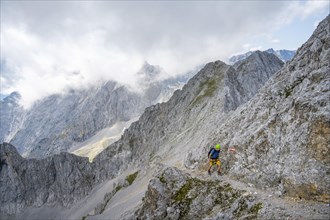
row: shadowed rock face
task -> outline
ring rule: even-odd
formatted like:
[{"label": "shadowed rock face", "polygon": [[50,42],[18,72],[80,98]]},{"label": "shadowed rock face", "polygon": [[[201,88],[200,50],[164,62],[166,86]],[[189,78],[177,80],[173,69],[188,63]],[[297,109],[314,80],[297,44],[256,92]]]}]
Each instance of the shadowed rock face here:
[{"label": "shadowed rock face", "polygon": [[74,155],[66,153],[62,153],[42,160],[30,159],[29,160],[22,158],[11,144],[4,143],[0,145],[0,159],[1,163],[0,172],[0,191],[1,195],[0,202],[1,204],[0,213],[13,214],[28,206],[39,207],[46,203],[53,204],[59,204],[66,207],[89,193],[92,188],[95,177],[91,165],[86,158],[78,157]]},{"label": "shadowed rock face", "polygon": [[[1,161],[11,161],[1,163],[1,180],[8,179],[1,184],[1,204],[13,204],[10,206],[1,206],[4,212],[13,213],[27,206],[36,206],[43,202],[53,202],[52,198],[64,199],[65,205],[88,193],[93,184],[115,176],[132,164],[143,165],[161,161],[170,165],[181,164],[188,168],[203,169],[209,147],[219,142],[222,146],[223,172],[230,177],[253,184],[261,188],[272,187],[282,195],[298,196],[306,199],[329,202],[330,188],[329,164],[330,90],[330,68],[329,64],[330,56],[330,15],[319,24],[311,37],[297,52],[296,56],[274,75],[268,70],[276,70],[282,64],[272,57],[258,53],[235,68],[220,61],[209,63],[180,90],[176,91],[168,102],[152,106],[146,109],[140,119],[127,129],[120,140],[109,147],[96,157],[91,165],[84,159],[67,154],[62,154],[38,161],[22,159],[13,149],[6,144],[1,145]],[[206,205],[196,197],[191,201],[182,188],[182,197],[179,190],[186,185],[193,188],[192,195],[199,190],[199,183],[189,183],[189,177],[182,179],[178,175],[170,174],[179,183],[172,194],[163,194],[158,189],[166,191],[168,186],[163,184],[161,176],[151,184],[146,197],[146,202],[151,205],[156,198],[169,203],[173,209],[165,210],[175,216],[185,212],[184,216],[205,215],[192,209],[180,208],[180,199],[193,204]],[[42,169],[55,166],[61,171],[49,176],[44,181],[40,175],[35,175],[35,184],[45,181],[50,185],[43,186],[49,195],[40,200],[35,196],[31,200],[23,199],[36,194],[36,189],[20,178],[24,175],[21,166],[28,172],[34,173],[39,169],[37,163],[42,163]],[[142,217],[155,216],[162,217],[165,211],[163,205],[144,209],[138,214]],[[260,82],[255,88],[250,81],[245,87],[245,73],[253,78],[274,76],[262,87]],[[236,147],[237,153],[232,155],[226,151],[230,145]],[[258,69],[259,64],[267,74],[247,70]],[[53,181],[57,187],[53,196],[50,192]],[[93,181],[85,181],[91,172]],[[63,192],[71,192],[70,196],[65,197]],[[81,189],[82,193],[74,194]],[[200,196],[208,196],[202,192]],[[251,91],[247,95],[244,91]],[[164,198],[160,195],[169,195]]]},{"label": "shadowed rock face", "polygon": [[237,107],[251,99],[266,82],[270,77],[281,69],[284,63],[275,56],[275,55],[264,52],[257,51],[257,52],[251,54],[248,58],[233,67],[237,70],[235,71],[233,70],[229,72],[226,75],[225,83],[227,91],[225,98],[224,110],[227,112],[231,110],[235,110]]}]

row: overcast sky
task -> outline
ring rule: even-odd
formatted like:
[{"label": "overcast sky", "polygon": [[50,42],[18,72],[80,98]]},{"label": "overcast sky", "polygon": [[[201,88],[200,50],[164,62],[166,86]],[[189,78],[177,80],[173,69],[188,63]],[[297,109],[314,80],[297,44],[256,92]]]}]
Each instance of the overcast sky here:
[{"label": "overcast sky", "polygon": [[124,83],[134,84],[135,74],[145,61],[160,66],[169,74],[173,75],[186,72],[201,64],[217,60],[225,61],[232,55],[257,49],[264,50],[271,47],[275,49],[296,49],[309,38],[318,23],[329,14],[329,0],[319,1],[182,1],[126,1],[122,2],[104,1],[1,1],[1,94],[8,94],[13,91],[18,91],[22,94],[26,107],[34,101],[47,95],[59,92],[69,87],[77,88],[89,85],[99,81],[112,79]]}]

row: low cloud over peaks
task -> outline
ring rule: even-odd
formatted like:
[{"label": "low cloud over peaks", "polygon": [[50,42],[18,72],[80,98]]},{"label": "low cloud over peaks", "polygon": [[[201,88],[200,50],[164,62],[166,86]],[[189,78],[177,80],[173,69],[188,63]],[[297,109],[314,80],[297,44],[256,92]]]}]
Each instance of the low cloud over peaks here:
[{"label": "low cloud over peaks", "polygon": [[[20,92],[27,106],[37,99],[50,94],[60,92],[69,87],[78,88],[103,80],[112,80],[136,86],[136,74],[141,68],[145,60],[162,68],[169,74],[173,75],[187,71],[200,64],[219,59],[226,60],[229,55],[241,50],[247,39],[257,33],[262,36],[268,36],[272,33],[275,23],[279,28],[281,23],[286,24],[290,22],[291,16],[284,20],[280,17],[292,3],[283,1],[263,2],[204,2],[144,1],[140,2],[86,1],[48,1],[44,2],[36,1],[1,2],[1,80],[2,84],[1,93],[9,93],[15,90]],[[308,2],[302,2],[289,10],[303,10],[304,6],[316,5]],[[306,17],[314,12],[306,11]],[[319,10],[325,6],[314,6]],[[269,42],[275,38],[269,37]],[[254,47],[259,45],[250,45]]]}]

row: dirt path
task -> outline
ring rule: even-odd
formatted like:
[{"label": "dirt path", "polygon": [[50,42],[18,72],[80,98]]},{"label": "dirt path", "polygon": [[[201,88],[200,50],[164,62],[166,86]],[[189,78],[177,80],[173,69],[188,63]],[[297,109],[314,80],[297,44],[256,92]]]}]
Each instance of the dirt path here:
[{"label": "dirt path", "polygon": [[206,173],[208,172],[194,171],[189,172],[193,177],[206,180],[217,180],[231,184],[233,188],[246,191],[247,196],[249,194],[256,198],[256,200],[262,203],[263,207],[260,211],[260,213],[273,213],[271,219],[289,219],[287,220],[296,219],[313,219],[317,220],[321,219],[330,220],[330,208],[329,204],[311,201],[306,200],[280,196],[276,194],[276,190],[274,188],[270,188],[265,190],[258,189],[251,184],[247,184],[230,178],[226,175],[218,176],[216,172],[213,172],[211,176]]}]

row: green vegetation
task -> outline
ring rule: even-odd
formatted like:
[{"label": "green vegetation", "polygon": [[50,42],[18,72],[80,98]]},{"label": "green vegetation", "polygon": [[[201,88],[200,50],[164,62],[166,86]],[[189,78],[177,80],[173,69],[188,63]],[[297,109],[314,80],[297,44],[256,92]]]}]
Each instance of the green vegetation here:
[{"label": "green vegetation", "polygon": [[99,214],[102,214],[104,212],[107,205],[110,201],[112,197],[110,197],[110,199],[109,197],[103,205],[102,203],[102,207]]},{"label": "green vegetation", "polygon": [[196,193],[196,189],[194,193],[189,195],[189,193],[190,191],[201,183],[202,182],[198,180],[192,178],[188,180],[187,181],[177,192],[174,196],[175,203],[176,201],[180,207],[181,212],[180,213],[180,218],[184,218],[189,212],[190,210],[190,206],[193,200],[197,197]]},{"label": "green vegetation", "polygon": [[133,148],[135,140],[135,138],[130,138],[129,140],[129,144],[130,148]]},{"label": "green vegetation", "polygon": [[291,86],[287,86],[284,90],[284,94],[285,98],[286,98],[292,95],[292,93],[295,87],[302,83],[305,77],[299,77],[298,79],[291,84]]},{"label": "green vegetation", "polygon": [[[210,215],[215,206],[223,210],[229,209],[236,201],[238,205],[236,209],[233,213],[236,219],[246,215],[246,219],[253,219],[257,218],[259,210],[262,208],[262,203],[258,203],[254,204],[250,209],[247,202],[247,201],[252,199],[241,195],[246,191],[242,190],[237,190],[233,189],[231,185],[227,183],[221,184],[215,181],[206,181],[194,178],[189,178],[182,187],[175,192],[172,196],[172,201],[174,206],[179,207],[180,211],[180,219],[189,219],[193,217],[189,214],[192,207],[191,206],[194,200],[200,197],[201,198],[207,197],[212,200],[213,207],[208,208],[204,210],[205,214]],[[159,179],[162,183],[166,183],[165,179],[162,175]],[[170,182],[169,185],[173,185]]]},{"label": "green vegetation", "polygon": [[248,205],[246,203],[245,199],[241,198],[238,203],[238,206],[236,210],[235,209],[233,213],[236,218],[239,218],[242,214],[248,207]]},{"label": "green vegetation", "polygon": [[122,189],[124,187],[122,185],[118,185],[118,187],[117,185],[114,191],[116,193]]},{"label": "green vegetation", "polygon": [[293,90],[294,89],[290,87],[286,87],[284,92],[285,98],[286,98],[292,95]]},{"label": "green vegetation", "polygon": [[129,184],[130,185],[133,183],[137,176],[139,172],[138,171],[134,173],[127,176],[126,179],[126,180]]},{"label": "green vegetation", "polygon": [[89,215],[90,214],[87,215],[82,217],[82,220],[86,220]]},{"label": "green vegetation", "polygon": [[187,198],[187,195],[189,192],[193,187],[193,179],[189,179],[186,183],[186,184],[181,187],[175,195],[174,198],[174,200],[178,202],[181,201],[182,201]]},{"label": "green vegetation", "polygon": [[214,96],[215,92],[217,88],[217,83],[216,79],[212,78],[210,78],[204,82],[200,85],[200,89],[198,95],[194,100],[191,105],[194,106],[195,106],[201,103],[203,99],[207,97],[211,97]]},{"label": "green vegetation", "polygon": [[162,175],[163,176],[159,177],[160,182],[165,183],[166,183],[165,177]]},{"label": "green vegetation", "polygon": [[263,208],[262,203],[258,203],[254,205],[250,208],[250,213],[253,214],[257,215],[260,209],[261,210]]}]

